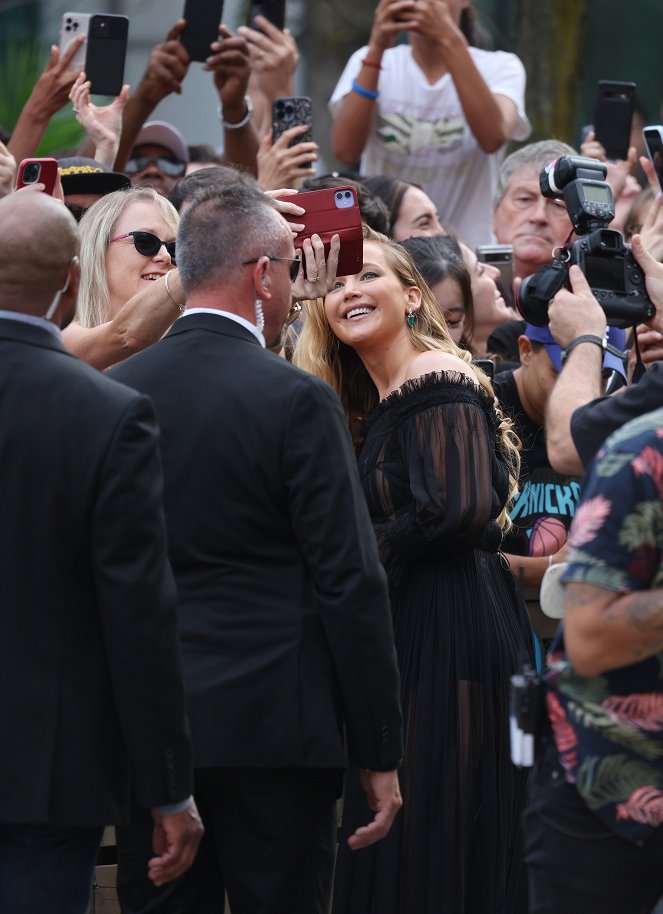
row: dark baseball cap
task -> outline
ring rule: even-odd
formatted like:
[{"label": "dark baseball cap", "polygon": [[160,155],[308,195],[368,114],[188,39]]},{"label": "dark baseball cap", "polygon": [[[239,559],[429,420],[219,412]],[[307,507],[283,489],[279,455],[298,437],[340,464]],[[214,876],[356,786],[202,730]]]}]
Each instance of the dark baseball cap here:
[{"label": "dark baseball cap", "polygon": [[131,183],[128,177],[123,174],[113,171],[107,166],[93,159],[85,157],[70,157],[60,159],[58,163],[63,190],[65,196],[72,194],[97,194],[101,196],[119,190],[131,188]]}]

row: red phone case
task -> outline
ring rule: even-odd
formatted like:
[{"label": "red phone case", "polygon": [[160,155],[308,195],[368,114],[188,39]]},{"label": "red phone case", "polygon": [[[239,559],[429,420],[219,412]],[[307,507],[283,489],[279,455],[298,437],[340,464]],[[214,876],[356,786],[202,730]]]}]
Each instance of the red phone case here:
[{"label": "red phone case", "polygon": [[58,163],[56,159],[52,158],[28,158],[21,161],[17,172],[16,189],[36,183],[41,183],[45,185],[45,192],[52,196],[58,171]]},{"label": "red phone case", "polygon": [[306,209],[302,216],[285,216],[290,221],[304,223],[305,229],[297,235],[294,243],[296,248],[301,248],[304,240],[314,234],[318,234],[323,242],[325,250],[325,257],[328,256],[332,235],[339,234],[341,242],[337,272],[339,276],[355,274],[361,269],[363,258],[363,238],[361,218],[355,189],[348,187],[327,188],[302,192],[297,195],[284,196],[277,199],[295,203]]}]

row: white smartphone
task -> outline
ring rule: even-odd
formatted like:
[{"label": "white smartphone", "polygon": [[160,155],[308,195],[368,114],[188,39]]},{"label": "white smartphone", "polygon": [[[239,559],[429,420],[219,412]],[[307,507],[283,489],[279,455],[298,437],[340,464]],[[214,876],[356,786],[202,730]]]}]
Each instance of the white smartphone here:
[{"label": "white smartphone", "polygon": [[62,17],[60,35],[60,57],[64,53],[69,45],[78,35],[83,34],[86,36],[85,40],[78,49],[69,67],[70,70],[81,71],[85,71],[85,66],[87,46],[87,38],[90,19],[92,14],[88,13],[70,12],[65,12]]}]

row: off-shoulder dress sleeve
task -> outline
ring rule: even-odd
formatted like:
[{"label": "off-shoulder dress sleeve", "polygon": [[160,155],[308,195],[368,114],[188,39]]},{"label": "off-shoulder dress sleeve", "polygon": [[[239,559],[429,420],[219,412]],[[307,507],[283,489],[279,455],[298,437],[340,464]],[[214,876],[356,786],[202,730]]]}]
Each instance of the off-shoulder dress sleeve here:
[{"label": "off-shoulder dress sleeve", "polygon": [[407,383],[381,404],[367,423],[366,459],[359,464],[366,470],[363,480],[383,561],[396,558],[406,561],[443,550],[446,554],[465,551],[480,544],[492,525],[499,544],[499,529],[495,521],[506,498],[508,474],[496,457],[496,425],[492,400],[472,383],[458,375],[435,373]]}]

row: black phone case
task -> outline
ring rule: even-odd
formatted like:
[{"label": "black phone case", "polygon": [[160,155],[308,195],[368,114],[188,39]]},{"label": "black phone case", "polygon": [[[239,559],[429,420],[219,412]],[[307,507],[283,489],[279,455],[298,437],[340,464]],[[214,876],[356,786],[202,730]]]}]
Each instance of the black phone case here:
[{"label": "black phone case", "polygon": [[286,0],[262,0],[262,2],[251,2],[248,9],[247,24],[252,28],[257,28],[255,21],[255,16],[260,14],[279,29],[283,30],[285,26]]},{"label": "black phone case", "polygon": [[[124,81],[124,70],[128,36],[128,17],[105,14],[91,17],[89,26],[85,68],[87,78],[91,83],[90,93],[94,95],[117,96],[121,91]],[[105,20],[108,25],[103,29],[100,24],[101,20]]]},{"label": "black phone case", "polygon": [[[312,125],[312,104],[310,98],[301,96],[302,97],[279,97],[274,99],[272,109],[272,134],[274,143],[287,129],[304,124]],[[302,142],[309,142],[313,140],[311,125],[308,131],[289,143],[289,147]]]},{"label": "black phone case", "polygon": [[629,145],[634,104],[635,83],[604,81],[599,81],[597,99],[595,108],[593,125],[596,138],[604,147],[608,159],[617,160],[623,160],[627,158]]},{"label": "black phone case", "polygon": [[223,0],[186,0],[183,15],[187,25],[179,38],[186,49],[191,60],[203,62],[211,55],[210,45],[218,39],[218,27],[221,22],[223,13]]}]

